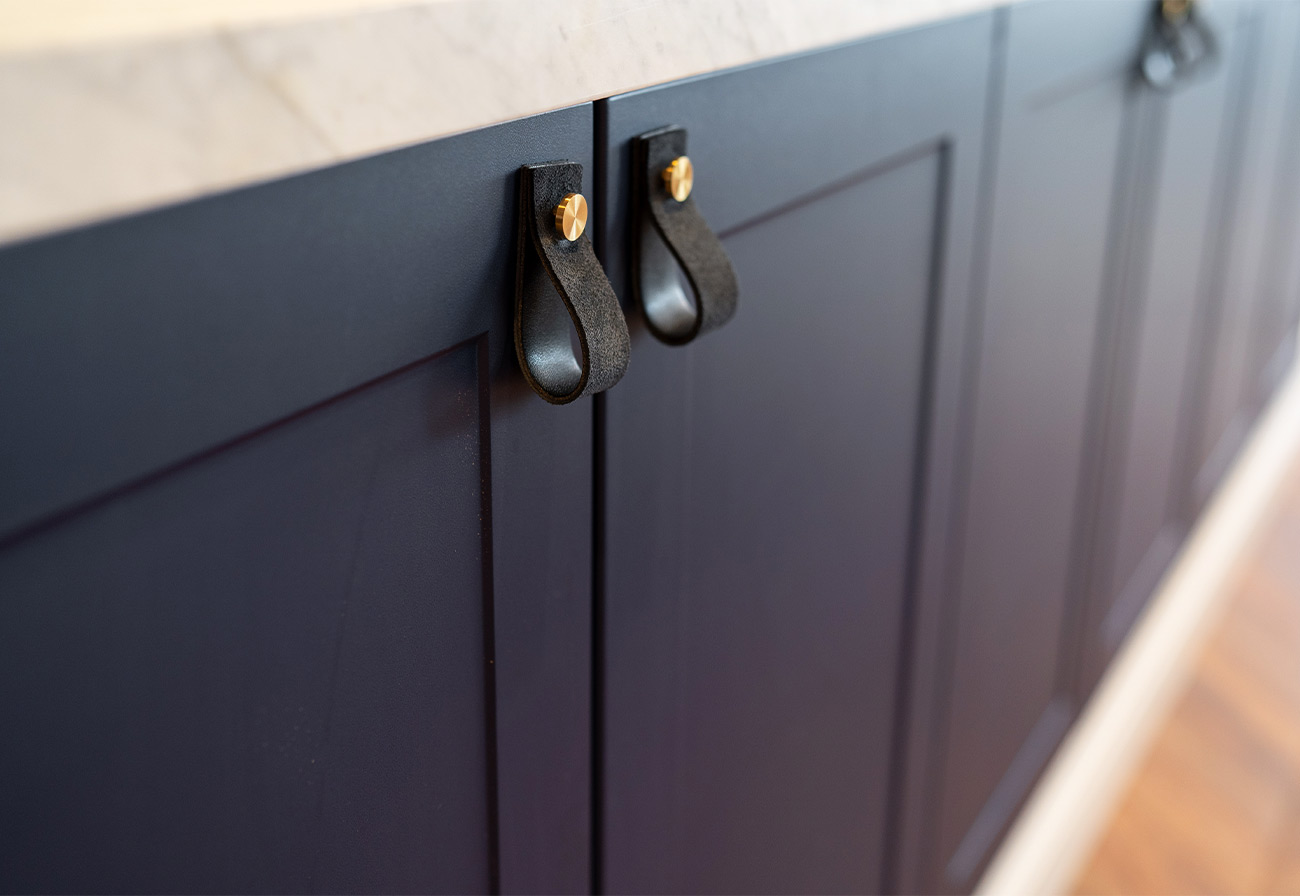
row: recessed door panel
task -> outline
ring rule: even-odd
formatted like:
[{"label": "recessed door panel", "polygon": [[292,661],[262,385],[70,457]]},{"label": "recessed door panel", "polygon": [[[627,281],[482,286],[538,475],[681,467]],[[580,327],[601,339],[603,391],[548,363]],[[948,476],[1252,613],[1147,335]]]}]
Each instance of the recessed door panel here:
[{"label": "recessed door panel", "polygon": [[[718,232],[740,280],[740,300],[734,319],[683,348],[658,343],[632,306],[633,360],[625,380],[602,401],[600,552],[599,881],[610,892],[870,892],[882,889],[901,785],[900,695],[917,561],[914,535],[922,514],[920,481],[929,466],[934,378],[959,376],[958,364],[935,373],[936,344],[959,348],[966,301],[991,17],[981,16],[795,60],[615,98],[598,115],[610,136],[608,195],[615,197],[602,248],[616,286],[633,276],[625,253],[627,146],[634,136],[671,123],[686,128],[699,209]],[[861,85],[888,81],[911,89],[862,93]],[[924,63],[938,54],[952,62],[940,73]]]},{"label": "recessed door panel", "polygon": [[938,651],[947,679],[940,742],[943,752],[933,773],[934,835],[922,890],[969,891],[1074,716],[1071,643],[1081,520],[1088,498],[1080,487],[1093,436],[1094,366],[1114,255],[1116,194],[1132,140],[1134,86],[1132,72],[1148,10],[1146,4],[1024,4],[1007,10],[996,170],[992,171],[987,274],[981,318],[972,333],[974,348],[965,400],[969,414],[955,543],[950,551],[946,617],[939,624],[950,640]]},{"label": "recessed door panel", "polygon": [[1190,522],[1186,514],[1188,435],[1195,427],[1195,373],[1205,362],[1198,340],[1204,309],[1215,281],[1220,212],[1231,177],[1228,127],[1242,63],[1235,10],[1208,10],[1219,43],[1220,61],[1211,69],[1168,93],[1152,93],[1145,99],[1146,132],[1140,187],[1125,239],[1133,248],[1126,273],[1120,280],[1111,393],[1095,552],[1085,608],[1085,639],[1081,670],[1081,694],[1091,690],[1138,616],[1182,542]]},{"label": "recessed door panel", "polygon": [[1247,33],[1243,37],[1247,60],[1241,98],[1232,126],[1236,135],[1233,189],[1224,211],[1226,249],[1223,274],[1210,311],[1209,341],[1203,379],[1201,430],[1198,438],[1192,501],[1194,510],[1204,505],[1237,455],[1260,408],[1258,385],[1272,353],[1258,341],[1255,326],[1270,313],[1276,257],[1269,258],[1269,239],[1279,235],[1275,213],[1279,196],[1278,174],[1285,174],[1290,163],[1284,140],[1291,69],[1296,53],[1300,8],[1290,4],[1259,3],[1248,7]]},{"label": "recessed door panel", "polygon": [[590,888],[590,791],[592,402],[553,407],[532,393],[518,368],[512,339],[519,166],[566,157],[592,170],[592,107],[581,106],[0,250],[0,455],[7,474],[0,485],[0,706],[0,792],[6,848],[0,876],[7,889],[104,891],[577,892]]},{"label": "recessed door panel", "polygon": [[7,886],[19,889],[171,891],[434,890],[472,893],[489,887],[488,689],[484,624],[491,611],[483,577],[481,442],[483,400],[476,341],[302,416],[0,553],[0,682],[0,712],[13,726],[2,741]]},{"label": "recessed door panel", "polygon": [[917,434],[924,368],[940,155],[930,152],[729,234],[724,240],[744,287],[745,307],[717,336],[673,353],[672,375],[631,380],[607,405],[606,698],[605,865],[610,890],[870,890],[880,860]]}]

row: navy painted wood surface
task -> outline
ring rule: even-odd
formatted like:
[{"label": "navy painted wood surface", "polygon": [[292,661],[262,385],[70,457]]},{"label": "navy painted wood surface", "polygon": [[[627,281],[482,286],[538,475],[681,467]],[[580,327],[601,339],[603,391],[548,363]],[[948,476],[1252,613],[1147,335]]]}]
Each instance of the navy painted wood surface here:
[{"label": "navy painted wood surface", "polygon": [[1286,118],[1288,125],[1283,137],[1286,142],[1278,157],[1282,169],[1278,174],[1278,202],[1277,235],[1270,261],[1276,265],[1272,282],[1276,291],[1272,300],[1278,303],[1277,312],[1267,312],[1262,318],[1259,333],[1265,347],[1261,354],[1267,354],[1269,344],[1278,345],[1270,359],[1271,367],[1267,372],[1269,379],[1265,386],[1268,391],[1285,371],[1295,354],[1296,331],[1300,324],[1300,166],[1293,161],[1300,157],[1300,51],[1292,57],[1292,74],[1290,103]]},{"label": "navy painted wood surface", "polygon": [[1200,417],[1194,385],[1203,362],[1204,312],[1221,278],[1222,210],[1229,200],[1238,163],[1228,123],[1241,100],[1241,76],[1249,60],[1243,49],[1236,7],[1225,6],[1203,12],[1217,37],[1219,63],[1168,93],[1149,91],[1140,97],[1142,122],[1124,190],[1129,199],[1119,233],[1123,251],[1112,277],[1113,308],[1098,376],[1102,432],[1093,477],[1087,481],[1097,506],[1082,549],[1089,553],[1081,619],[1079,698],[1089,694],[1143,608],[1188,532],[1189,441]]},{"label": "navy painted wood surface", "polygon": [[0,806],[0,889],[12,891],[434,892],[581,891],[589,887],[591,403],[552,408],[533,395],[518,372],[511,341],[517,170],[522,163],[567,158],[591,165],[592,108],[583,106],[0,251],[0,458]]},{"label": "navy painted wood surface", "polygon": [[1081,481],[1094,433],[1094,362],[1115,253],[1122,186],[1139,122],[1134,66],[1149,6],[1136,3],[1059,2],[1016,5],[1001,12],[996,110],[990,121],[997,156],[987,178],[988,202],[983,213],[982,301],[971,325],[972,344],[962,398],[961,470],[951,528],[927,532],[934,551],[934,638],[918,652],[918,666],[937,668],[932,688],[917,691],[916,715],[931,713],[935,721],[916,735],[935,744],[933,760],[923,770],[912,837],[919,845],[907,859],[905,889],[926,892],[969,890],[1076,712],[1072,693],[1072,613],[1082,502]]},{"label": "navy painted wood surface", "polygon": [[[0,890],[701,892],[958,891],[969,889],[1290,359],[1300,304],[1300,4],[1262,3],[1220,8],[1224,64],[1167,98],[1137,85],[1133,69],[1148,3],[1033,2],[809,55],[673,84],[1,250],[0,254],[0,832]],[[553,408],[527,390],[510,347],[517,167],[561,157],[587,164],[596,242],[632,325],[628,377],[606,397]],[[734,261],[742,289],[736,318],[686,348],[665,347],[648,334],[627,282],[632,137],[672,123],[687,128],[699,207]]]},{"label": "navy painted wood surface", "polygon": [[1246,398],[1258,406],[1266,402],[1289,367],[1295,353],[1296,328],[1300,323],[1300,143],[1300,3],[1291,2],[1288,8],[1265,7],[1270,19],[1265,27],[1278,30],[1284,39],[1289,29],[1292,38],[1273,63],[1278,69],[1270,76],[1278,80],[1274,90],[1285,91],[1285,99],[1278,97],[1275,101],[1285,103],[1276,144],[1266,158],[1266,165],[1272,166],[1268,201],[1268,222],[1256,286],[1257,292],[1250,351],[1256,376],[1253,393]]},{"label": "navy painted wood surface", "polygon": [[1289,171],[1296,163],[1285,137],[1290,129],[1286,120],[1295,60],[1300,48],[1300,8],[1297,4],[1261,2],[1247,5],[1247,62],[1237,114],[1231,125],[1237,144],[1236,180],[1230,201],[1222,210],[1225,244],[1224,271],[1210,311],[1205,363],[1199,384],[1203,414],[1196,440],[1192,509],[1199,512],[1236,457],[1260,409],[1259,383],[1265,379],[1270,355],[1275,354],[1262,344],[1256,327],[1275,317],[1272,278],[1284,254],[1270,254],[1270,243],[1279,235],[1278,202],[1285,199]]},{"label": "navy painted wood surface", "polygon": [[[617,98],[598,108],[601,137],[608,140],[601,245],[613,283],[629,297],[626,244],[631,137],[671,123],[687,128],[698,206],[735,264],[742,292],[734,320],[684,348],[658,344],[632,306],[633,360],[625,380],[603,400],[600,576],[599,881],[608,892],[873,892],[885,884],[894,770],[902,766],[895,728],[915,579],[913,544],[927,454],[952,435],[929,430],[934,355],[959,359],[970,271],[991,18],[980,16],[819,54]],[[956,366],[936,375],[956,380]]]}]

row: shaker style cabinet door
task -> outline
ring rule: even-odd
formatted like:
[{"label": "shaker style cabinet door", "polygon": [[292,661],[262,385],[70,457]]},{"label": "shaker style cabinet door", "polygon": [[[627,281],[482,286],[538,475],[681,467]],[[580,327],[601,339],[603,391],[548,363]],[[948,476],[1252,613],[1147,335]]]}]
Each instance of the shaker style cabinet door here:
[{"label": "shaker style cabinet door", "polygon": [[1297,58],[1300,54],[1300,6],[1292,2],[1262,2],[1245,4],[1244,51],[1247,60],[1242,95],[1230,125],[1236,137],[1233,194],[1223,210],[1224,255],[1220,287],[1209,310],[1208,340],[1201,369],[1200,427],[1196,439],[1192,505],[1199,512],[1235,459],[1260,408],[1260,386],[1282,334],[1271,334],[1272,346],[1264,344],[1257,328],[1266,324],[1276,328],[1283,320],[1274,291],[1276,274],[1296,245],[1274,247],[1279,238],[1286,238],[1278,213],[1292,214],[1297,199],[1291,173],[1296,164],[1296,145],[1288,139],[1293,123],[1288,118]]},{"label": "shaker style cabinet door", "polygon": [[951,528],[929,527],[916,668],[914,743],[934,746],[928,756],[920,749],[908,772],[915,780],[905,841],[903,891],[969,892],[1019,806],[1073,719],[1071,624],[1079,518],[1085,502],[1079,483],[1092,436],[1094,360],[1116,234],[1112,224],[1137,122],[1135,64],[1151,8],[1147,3],[1072,2],[1019,3],[1001,11],[1000,76],[995,102],[996,162],[990,169],[990,205],[980,227],[986,238],[980,307],[971,324],[972,351],[964,384],[959,475]]},{"label": "shaker style cabinet door", "polygon": [[1181,546],[1188,530],[1188,441],[1198,418],[1196,381],[1205,363],[1205,315],[1219,280],[1223,210],[1231,198],[1237,164],[1233,118],[1243,102],[1244,71],[1252,62],[1245,48],[1250,38],[1235,5],[1221,4],[1201,10],[1218,43],[1219,59],[1164,91],[1149,90],[1139,101],[1143,111],[1126,218],[1118,227],[1126,251],[1116,263],[1114,314],[1104,357],[1109,363],[1099,380],[1108,386],[1098,484],[1098,508],[1083,610],[1080,698],[1090,693]]},{"label": "shaker style cabinet door", "polygon": [[[629,317],[634,347],[627,377],[598,404],[598,652],[598,886],[608,892],[877,892],[884,886],[892,771],[898,766],[896,722],[916,562],[913,544],[928,457],[949,434],[928,426],[938,380],[959,378],[957,366],[934,368],[934,358],[959,359],[970,273],[993,17],[979,15],[829,51],[617,97],[597,107],[598,138],[609,146],[602,188],[608,203],[599,246]],[[633,138],[672,124],[686,129],[697,207],[734,265],[740,296],[734,318],[683,346],[659,342],[634,300],[630,239],[639,231],[631,186],[647,169],[634,163]],[[662,189],[655,170],[647,189]]]},{"label": "shaker style cabinet door", "polygon": [[1256,379],[1253,395],[1247,397],[1259,406],[1267,401],[1289,369],[1295,355],[1297,328],[1300,324],[1300,2],[1289,0],[1285,5],[1263,4],[1267,29],[1275,30],[1287,49],[1275,58],[1273,79],[1276,101],[1283,102],[1279,138],[1266,163],[1273,166],[1267,199],[1270,204],[1261,268],[1256,281],[1256,303],[1251,352]]},{"label": "shaker style cabinet door", "polygon": [[289,892],[581,891],[589,886],[591,404],[551,407],[526,387],[511,344],[519,165],[565,158],[591,165],[592,111],[584,106],[0,250],[0,659],[0,841],[0,883],[6,891]]}]

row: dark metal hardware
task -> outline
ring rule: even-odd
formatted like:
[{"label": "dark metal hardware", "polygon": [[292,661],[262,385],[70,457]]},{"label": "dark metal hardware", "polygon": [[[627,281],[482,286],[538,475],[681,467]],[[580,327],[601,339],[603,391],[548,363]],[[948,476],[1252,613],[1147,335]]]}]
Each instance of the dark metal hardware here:
[{"label": "dark metal hardware", "polygon": [[1170,90],[1212,64],[1218,57],[1217,39],[1202,15],[1196,0],[1160,0],[1155,6],[1154,13],[1143,41],[1139,67],[1142,76],[1149,85],[1160,90]]},{"label": "dark metal hardware", "polygon": [[[517,356],[525,378],[541,398],[559,405],[610,388],[621,379],[627,366],[631,346],[626,323],[616,296],[585,232],[586,202],[582,195],[582,166],[568,161],[525,166],[521,169],[514,334]],[[573,353],[569,323],[577,332],[578,356]]]},{"label": "dark metal hardware", "polygon": [[[721,244],[699,212],[690,193],[694,175],[686,151],[686,130],[673,126],[642,134],[633,141],[634,200],[632,248],[633,288],[652,334],[668,344],[682,345],[723,324],[735,313],[739,291],[735,272]],[[694,297],[688,296],[678,275],[680,268]]]}]

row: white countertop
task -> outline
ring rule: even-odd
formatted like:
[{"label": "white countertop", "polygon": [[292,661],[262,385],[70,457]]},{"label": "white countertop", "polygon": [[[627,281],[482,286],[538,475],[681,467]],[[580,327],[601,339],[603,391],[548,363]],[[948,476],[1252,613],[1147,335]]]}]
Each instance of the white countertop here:
[{"label": "white countertop", "polygon": [[828,45],[999,5],[1001,0],[335,0],[0,0],[0,243],[317,167],[671,80]]}]

